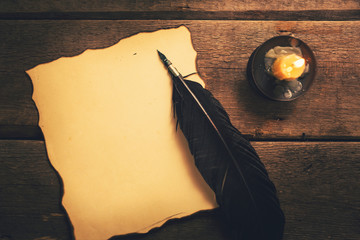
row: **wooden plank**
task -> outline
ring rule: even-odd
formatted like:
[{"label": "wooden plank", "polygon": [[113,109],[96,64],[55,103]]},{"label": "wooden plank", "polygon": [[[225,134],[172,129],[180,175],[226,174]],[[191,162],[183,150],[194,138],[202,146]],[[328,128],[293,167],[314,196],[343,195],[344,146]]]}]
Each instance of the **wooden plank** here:
[{"label": "wooden plank", "polygon": [[59,178],[47,160],[45,148],[43,142],[29,141],[0,141],[0,239],[60,239],[65,240],[71,238],[71,231],[67,216],[61,205],[62,190]]},{"label": "wooden plank", "polygon": [[200,10],[190,11],[142,11],[138,12],[130,11],[104,12],[12,12],[0,13],[0,20],[271,20],[294,21],[345,21],[360,20],[360,10],[353,10],[272,10],[259,10],[237,11],[204,11]]},{"label": "wooden plank", "polygon": [[170,1],[166,0],[150,1],[134,1],[130,0],[124,1],[102,1],[98,0],[86,1],[78,1],[68,0],[62,1],[40,0],[35,3],[30,0],[21,0],[17,1],[5,0],[0,1],[0,12],[103,12],[126,11],[138,12],[143,11],[224,11],[270,10],[292,10],[296,11],[305,10],[337,10],[360,9],[360,5],[359,1],[355,0],[340,1],[336,0],[296,0],[290,1],[286,0],[272,1],[260,0],[256,1],[240,0],[205,0],[201,1],[195,0],[186,0]]},{"label": "wooden plank", "polygon": [[[278,190],[281,204],[286,216],[285,240],[335,239],[340,240],[344,239],[353,240],[360,238],[359,224],[360,204],[360,187],[358,181],[358,177],[360,173],[360,142],[252,142],[258,152]],[[15,239],[19,240],[40,239],[71,239],[71,230],[66,214],[59,204],[62,192],[60,180],[47,160],[43,141],[1,141],[0,143],[0,239]],[[169,222],[163,227],[152,231],[148,234],[123,236],[113,239],[130,240],[145,240],[208,239],[212,240],[229,239],[225,227],[221,221],[217,210],[208,212],[202,212],[190,217]]]},{"label": "wooden plank", "polygon": [[[360,88],[359,84],[360,70],[355,66],[359,65],[360,57],[355,56],[360,52],[355,39],[360,37],[360,22],[260,22],[221,22],[214,24],[210,23],[202,23],[201,28],[193,29],[193,44],[198,53],[197,66],[202,77],[206,80],[208,87],[223,104],[228,111],[235,126],[245,133],[258,138],[270,138],[289,137],[300,138],[304,136],[311,138],[323,137],[328,138],[345,136],[359,137],[360,107],[357,103],[360,99],[359,92]],[[272,36],[284,34],[291,34],[307,43],[314,52],[317,62],[317,74],[316,79],[310,91],[300,98],[291,102],[277,102],[269,101],[257,95],[249,87],[246,77],[246,67],[248,59],[254,49]],[[204,36],[210,36],[204,42]]]},{"label": "wooden plank", "polygon": [[55,1],[43,0],[39,1],[35,4],[30,0],[12,1],[6,0],[0,2],[0,19],[7,20],[27,20],[48,19],[67,20],[72,19],[81,20],[101,20],[122,20],[126,19],[139,20],[149,19],[176,20],[294,20],[333,20],[337,21],[350,20],[360,20],[360,3],[356,0],[352,0],[344,2],[340,2],[336,0],[329,0],[325,2],[321,0],[294,0],[290,2],[286,0],[271,2],[264,0],[257,1],[215,0],[196,1],[198,0],[166,1],[162,0],[158,1],[91,1],[84,2],[80,1]]},{"label": "wooden plank", "polygon": [[[187,26],[192,33],[193,44],[198,54],[197,65],[200,74],[207,84],[207,88],[221,101],[228,112],[234,124],[245,134],[256,139],[282,138],[343,139],[360,139],[360,107],[358,103],[360,98],[360,71],[358,67],[360,62],[360,50],[357,45],[360,34],[360,21],[328,22],[236,21],[0,21],[0,125],[5,126],[19,125],[36,126],[38,121],[37,111],[31,98],[32,90],[31,82],[24,71],[40,63],[51,61],[63,56],[74,56],[90,48],[101,48],[109,46],[123,38],[142,31],[152,31],[162,28],[176,27],[183,24]],[[317,78],[309,92],[297,100],[286,103],[273,102],[260,97],[252,91],[246,79],[246,65],[249,57],[254,49],[267,39],[282,34],[292,34],[306,42],[314,51],[318,64]]]},{"label": "wooden plank", "polygon": [[360,238],[359,224],[360,204],[360,186],[356,176],[360,176],[360,143],[354,142],[273,142],[254,142],[254,146],[265,165],[279,192],[279,197],[286,216],[285,239],[356,239]]}]

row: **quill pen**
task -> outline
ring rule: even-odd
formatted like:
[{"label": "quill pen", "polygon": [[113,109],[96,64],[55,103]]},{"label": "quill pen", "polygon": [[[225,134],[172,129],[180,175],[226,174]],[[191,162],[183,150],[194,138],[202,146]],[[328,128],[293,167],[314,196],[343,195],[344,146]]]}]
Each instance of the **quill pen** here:
[{"label": "quill pen", "polygon": [[264,166],[252,146],[231,123],[228,115],[218,100],[215,99],[211,93],[196,82],[185,80],[164,54],[158,51],[160,58],[171,74],[173,82],[173,103],[179,126],[187,140],[191,152],[194,157],[196,166],[204,179],[214,192],[219,206],[234,239],[253,240],[282,239],[285,219],[278,200],[275,187],[271,181]]}]

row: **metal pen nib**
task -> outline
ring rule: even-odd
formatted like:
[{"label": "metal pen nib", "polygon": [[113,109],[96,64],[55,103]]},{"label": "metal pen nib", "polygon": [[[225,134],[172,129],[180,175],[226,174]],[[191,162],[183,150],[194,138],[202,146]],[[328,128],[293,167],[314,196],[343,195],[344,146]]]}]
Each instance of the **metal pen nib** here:
[{"label": "metal pen nib", "polygon": [[182,75],[178,72],[178,71],[166,57],[164,54],[162,54],[158,49],[157,51],[160,58],[164,64],[169,70],[173,76],[178,77]]},{"label": "metal pen nib", "polygon": [[165,55],[163,54],[158,50],[157,51],[159,56],[162,61],[165,62],[167,59]]}]

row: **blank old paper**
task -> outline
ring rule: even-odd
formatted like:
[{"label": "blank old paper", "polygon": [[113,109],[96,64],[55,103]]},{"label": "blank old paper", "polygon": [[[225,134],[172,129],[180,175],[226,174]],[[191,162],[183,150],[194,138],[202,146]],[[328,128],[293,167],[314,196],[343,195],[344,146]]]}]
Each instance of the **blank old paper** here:
[{"label": "blank old paper", "polygon": [[[196,54],[192,46],[190,33],[185,26],[174,29],[161,30],[150,33],[141,33],[121,40],[116,44],[105,49],[88,50],[75,57],[64,57],[49,63],[39,65],[27,71],[33,83],[34,89],[33,97],[39,112],[39,123],[44,135],[48,156],[51,163],[61,176],[64,186],[64,195],[62,201],[74,228],[74,234],[77,240],[107,239],[113,236],[136,232],[143,233],[161,225],[168,219],[182,217],[204,209],[210,209],[216,207],[214,195],[195,167],[185,139],[180,130],[176,131],[172,108],[172,86],[171,79],[159,58],[156,49],[162,51],[184,75],[196,72],[195,58]],[[201,79],[195,74],[191,79],[202,83]]]}]

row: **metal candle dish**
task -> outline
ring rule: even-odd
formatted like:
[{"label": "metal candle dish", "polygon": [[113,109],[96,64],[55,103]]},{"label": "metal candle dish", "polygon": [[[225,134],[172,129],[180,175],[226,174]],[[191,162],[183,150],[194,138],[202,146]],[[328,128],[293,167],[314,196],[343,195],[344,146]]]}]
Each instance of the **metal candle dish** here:
[{"label": "metal candle dish", "polygon": [[[250,83],[258,93],[272,100],[279,101],[291,101],[303,95],[310,87],[314,79],[316,71],[316,63],[314,54],[308,46],[302,41],[296,38],[289,36],[278,36],[268,40],[258,47],[252,54],[249,59],[247,67],[247,77]],[[304,73],[298,78],[290,80],[278,80],[271,72],[271,65],[274,61],[269,58],[269,51],[273,49],[278,49],[280,48],[289,49],[293,48],[300,52],[301,56],[305,61],[306,67]]]}]

